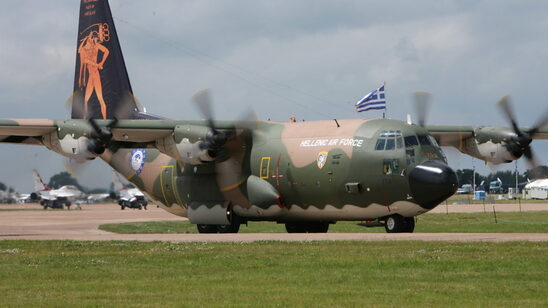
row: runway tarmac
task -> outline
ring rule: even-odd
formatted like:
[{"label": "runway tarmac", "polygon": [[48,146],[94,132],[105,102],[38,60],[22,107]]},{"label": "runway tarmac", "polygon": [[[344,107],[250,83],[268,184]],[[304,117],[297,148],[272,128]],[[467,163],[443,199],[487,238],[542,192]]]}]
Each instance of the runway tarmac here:
[{"label": "runway tarmac", "polygon": [[[492,242],[515,241],[548,241],[548,233],[403,233],[397,234],[375,233],[341,233],[307,234],[270,233],[238,234],[117,234],[99,230],[98,226],[102,224],[147,221],[176,221],[184,219],[152,206],[147,210],[136,210],[128,209],[121,211],[118,205],[110,204],[82,205],[82,210],[42,210],[40,206],[35,204],[25,205],[0,205],[0,239],[57,240],[90,240],[94,241],[117,240],[189,242],[233,242],[276,241],[356,240],[365,241],[406,240],[431,241],[487,241]],[[493,211],[493,205],[486,205],[485,210],[483,205],[440,205],[431,212],[474,212]],[[521,211],[541,211],[548,210],[548,204],[536,204],[522,204]],[[512,204],[496,204],[495,211],[519,211],[518,205]],[[4,209],[19,209],[10,212]]]}]

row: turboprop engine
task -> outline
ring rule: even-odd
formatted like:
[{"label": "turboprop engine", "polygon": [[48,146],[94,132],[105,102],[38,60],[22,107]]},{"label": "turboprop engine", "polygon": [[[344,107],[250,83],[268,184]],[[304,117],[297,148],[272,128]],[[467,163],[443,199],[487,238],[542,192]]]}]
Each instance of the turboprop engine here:
[{"label": "turboprop engine", "polygon": [[523,155],[523,151],[517,142],[517,135],[511,130],[500,127],[479,127],[474,132],[474,137],[469,139],[469,141],[465,144],[466,152],[473,156],[494,164],[499,164],[508,163],[518,159]]},{"label": "turboprop engine", "polygon": [[194,165],[212,162],[219,156],[221,148],[226,141],[226,135],[222,132],[217,130],[213,131],[208,126],[188,125],[184,125],[175,127],[173,134],[165,137],[156,141],[156,147],[163,153],[175,158],[179,161]]}]

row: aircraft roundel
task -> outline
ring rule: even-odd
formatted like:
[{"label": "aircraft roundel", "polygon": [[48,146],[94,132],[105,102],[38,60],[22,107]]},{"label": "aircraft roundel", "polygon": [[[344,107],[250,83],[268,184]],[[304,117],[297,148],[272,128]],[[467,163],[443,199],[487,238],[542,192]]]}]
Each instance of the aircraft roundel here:
[{"label": "aircraft roundel", "polygon": [[131,167],[135,172],[135,175],[139,175],[142,172],[144,165],[146,157],[146,150],[144,149],[133,149],[131,153],[130,159],[130,163]]}]

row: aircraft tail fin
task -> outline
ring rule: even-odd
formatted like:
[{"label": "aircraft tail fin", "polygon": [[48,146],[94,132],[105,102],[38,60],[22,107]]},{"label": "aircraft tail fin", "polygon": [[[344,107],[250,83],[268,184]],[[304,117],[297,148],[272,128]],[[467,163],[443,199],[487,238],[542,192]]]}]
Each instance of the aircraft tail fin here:
[{"label": "aircraft tail fin", "polygon": [[125,185],[123,184],[119,174],[115,171],[113,169],[114,186],[114,190],[117,192],[124,189],[125,187]]},{"label": "aircraft tail fin", "polygon": [[114,118],[123,119],[130,119],[143,118],[141,114],[145,112],[134,97],[114,23],[108,0],[99,0],[93,1],[81,0],[78,32],[74,86],[74,92],[72,98],[72,119],[110,119]]},{"label": "aircraft tail fin", "polygon": [[43,181],[40,175],[36,169],[33,170],[34,187],[35,191],[40,191],[47,190],[47,187]]}]

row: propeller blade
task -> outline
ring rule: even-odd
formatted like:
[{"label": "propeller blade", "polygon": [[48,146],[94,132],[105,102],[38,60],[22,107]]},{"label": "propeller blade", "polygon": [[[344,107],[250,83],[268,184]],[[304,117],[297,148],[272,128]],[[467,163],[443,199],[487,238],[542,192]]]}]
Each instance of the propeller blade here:
[{"label": "propeller blade", "polygon": [[518,136],[522,136],[522,133],[519,129],[517,123],[510,101],[510,97],[508,95],[503,97],[497,102],[497,104],[502,112],[510,122],[514,131]]},{"label": "propeller blade", "polygon": [[430,93],[426,92],[415,92],[413,95],[413,100],[418,120],[418,124],[423,127],[426,123],[426,120],[429,107],[431,103],[432,96]]},{"label": "propeller blade", "polygon": [[548,112],[545,112],[544,114],[537,122],[528,132],[528,134],[532,137],[536,134],[537,134],[539,130],[543,128],[547,125],[548,125]]},{"label": "propeller blade", "polygon": [[202,115],[208,122],[210,128],[214,129],[213,118],[212,103],[210,91],[209,89],[205,89],[198,92],[193,96],[192,95],[192,100]]}]

